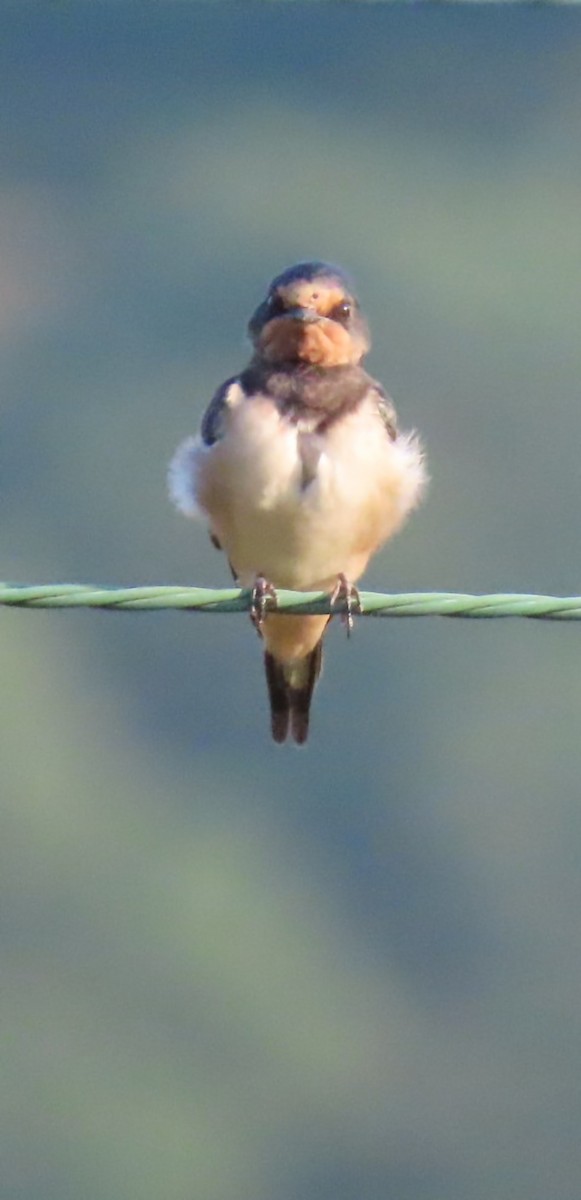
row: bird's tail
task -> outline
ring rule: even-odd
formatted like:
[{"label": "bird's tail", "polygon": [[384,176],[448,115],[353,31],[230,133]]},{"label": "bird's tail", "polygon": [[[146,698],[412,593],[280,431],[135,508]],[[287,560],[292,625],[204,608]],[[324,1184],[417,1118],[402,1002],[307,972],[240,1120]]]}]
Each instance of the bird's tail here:
[{"label": "bird's tail", "polygon": [[297,744],[303,744],[308,738],[310,707],[314,688],[321,671],[323,647],[322,636],[314,649],[306,656],[288,663],[279,662],[269,651],[265,651],[264,661],[271,711],[271,728],[274,741],[280,743],[285,741],[290,730],[291,736]]}]

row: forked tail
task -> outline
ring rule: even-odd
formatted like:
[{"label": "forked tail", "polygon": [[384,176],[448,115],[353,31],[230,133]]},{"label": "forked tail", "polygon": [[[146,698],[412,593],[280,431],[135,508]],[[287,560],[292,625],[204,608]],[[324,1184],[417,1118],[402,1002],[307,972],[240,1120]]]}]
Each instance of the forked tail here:
[{"label": "forked tail", "polygon": [[306,656],[291,663],[281,663],[267,650],[264,656],[266,677],[271,710],[271,727],[273,739],[278,743],[285,742],[290,729],[291,736],[297,744],[303,744],[308,738],[310,707],[314,688],[321,671],[323,643],[322,638],[313,650]]}]

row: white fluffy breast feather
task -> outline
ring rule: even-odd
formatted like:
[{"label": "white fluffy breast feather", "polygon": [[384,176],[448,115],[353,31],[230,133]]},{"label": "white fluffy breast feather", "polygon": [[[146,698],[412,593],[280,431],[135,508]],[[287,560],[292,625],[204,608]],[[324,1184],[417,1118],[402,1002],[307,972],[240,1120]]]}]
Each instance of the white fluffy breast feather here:
[{"label": "white fluffy breast feather", "polygon": [[244,587],[251,586],[259,573],[276,586],[304,590],[331,589],[342,572],[353,583],[360,577],[372,553],[398,530],[423,493],[426,478],[421,449],[414,434],[402,435],[391,441],[371,396],[352,412],[332,423],[321,436],[282,416],[270,397],[254,396],[229,407],[223,437],[208,448],[199,438],[189,438],[178,448],[169,469],[170,494],[177,507],[189,516],[204,513]]}]

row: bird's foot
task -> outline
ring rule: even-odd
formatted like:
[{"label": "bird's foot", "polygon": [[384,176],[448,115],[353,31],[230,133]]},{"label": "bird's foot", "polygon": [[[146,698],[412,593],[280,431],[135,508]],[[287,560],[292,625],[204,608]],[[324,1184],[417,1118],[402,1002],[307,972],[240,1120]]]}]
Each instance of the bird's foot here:
[{"label": "bird's foot", "polygon": [[344,607],[341,612],[341,620],[346,629],[347,636],[351,636],[354,626],[354,615],[359,614],[363,611],[360,596],[356,587],[348,581],[344,574],[338,574],[337,582],[331,596],[331,604],[333,608],[338,601],[343,603]]},{"label": "bird's foot", "polygon": [[263,626],[268,611],[277,608],[277,594],[273,585],[266,580],[264,576],[260,575],[256,579],[251,593],[250,616],[251,621],[259,636],[262,637]]}]

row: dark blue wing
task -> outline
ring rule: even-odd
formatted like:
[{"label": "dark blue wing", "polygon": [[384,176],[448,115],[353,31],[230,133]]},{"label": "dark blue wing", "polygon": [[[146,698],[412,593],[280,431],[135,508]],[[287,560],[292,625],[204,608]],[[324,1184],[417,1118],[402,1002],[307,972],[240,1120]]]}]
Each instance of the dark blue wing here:
[{"label": "dark blue wing", "polygon": [[225,415],[228,409],[228,394],[232,385],[238,382],[238,377],[236,376],[225,381],[219,388],[210,402],[203,416],[201,426],[201,438],[206,446],[211,446],[222,437],[225,429]]},{"label": "dark blue wing", "polygon": [[378,412],[390,440],[395,441],[397,437],[397,414],[391,398],[385,393],[381,387],[376,385],[376,392]]}]

